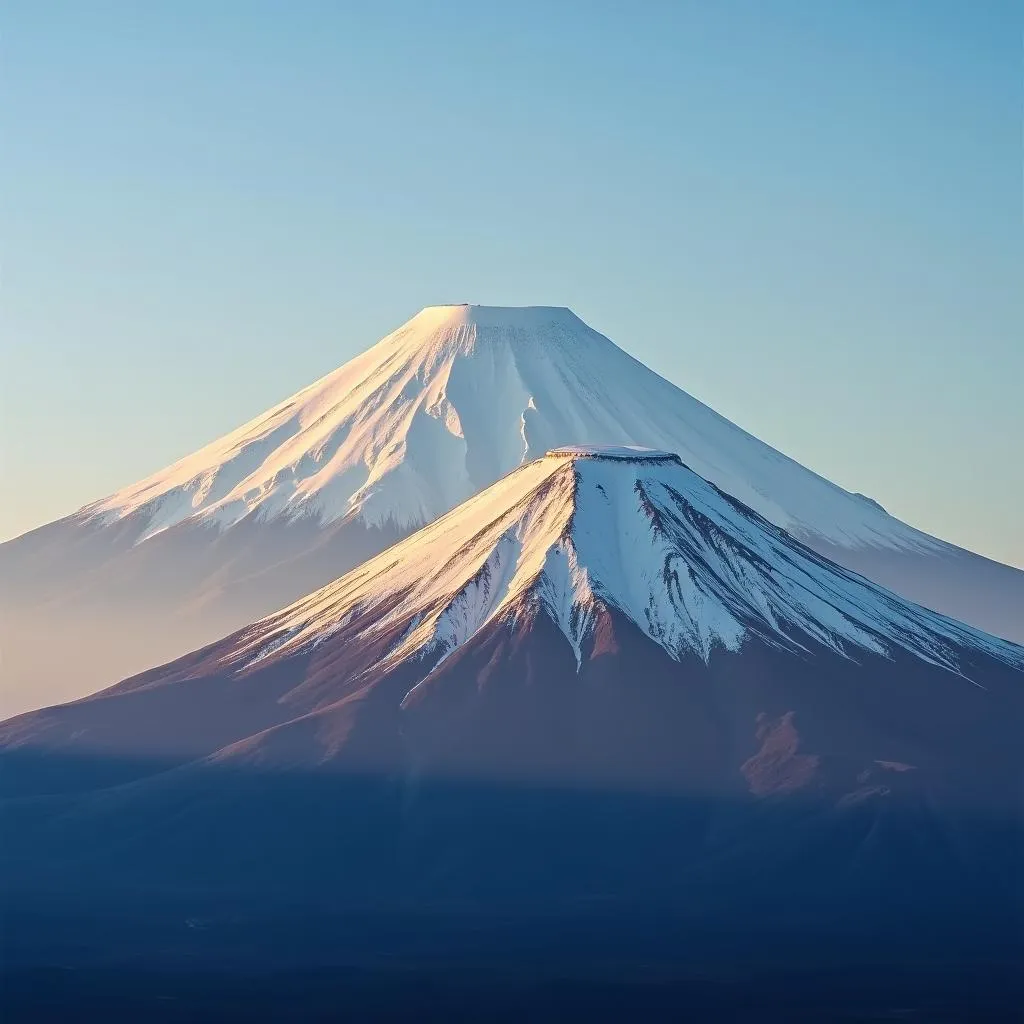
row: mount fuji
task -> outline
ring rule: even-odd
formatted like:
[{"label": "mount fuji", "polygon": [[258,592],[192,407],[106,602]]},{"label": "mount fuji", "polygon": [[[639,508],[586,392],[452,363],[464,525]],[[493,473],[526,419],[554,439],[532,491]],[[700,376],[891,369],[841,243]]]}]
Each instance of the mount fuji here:
[{"label": "mount fuji", "polygon": [[515,468],[562,444],[638,444],[679,454],[685,464],[811,548],[913,600],[1009,639],[1024,640],[1024,573],[957,548],[900,522],[871,500],[830,483],[748,434],[654,373],[563,307],[430,306],[363,354],[234,432],[152,476],[60,520],[0,545],[0,642],[5,678],[0,713],[7,715],[91,692],[101,684],[196,648],[315,589],[446,512]]},{"label": "mount fuji", "polygon": [[[665,452],[631,446],[569,446],[520,466],[436,521],[302,600],[190,655],[79,701],[19,716],[0,725],[3,842],[0,869],[11,905],[146,909],[147,920],[195,915],[216,923],[242,905],[252,914],[420,910],[466,917],[535,914],[548,921],[650,912],[729,935],[863,935],[874,953],[883,935],[917,952],[928,943],[992,943],[1005,951],[1019,933],[1019,788],[1023,770],[1024,649],[909,602],[826,559]],[[261,918],[248,932],[268,935]]]}]

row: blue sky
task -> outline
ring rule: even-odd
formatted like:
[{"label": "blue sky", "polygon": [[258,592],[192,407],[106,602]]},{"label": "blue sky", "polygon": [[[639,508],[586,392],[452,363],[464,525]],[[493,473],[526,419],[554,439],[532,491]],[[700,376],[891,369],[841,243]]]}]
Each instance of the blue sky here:
[{"label": "blue sky", "polygon": [[5,3],[1,76],[4,117],[0,148],[4,482],[0,538],[69,512],[189,452],[337,366],[429,303],[564,304],[664,375],[791,456],[926,530],[1016,565],[1024,565],[1024,333],[1021,153],[1021,8],[1018,3],[869,0],[854,2],[437,3],[187,2],[165,3]]}]

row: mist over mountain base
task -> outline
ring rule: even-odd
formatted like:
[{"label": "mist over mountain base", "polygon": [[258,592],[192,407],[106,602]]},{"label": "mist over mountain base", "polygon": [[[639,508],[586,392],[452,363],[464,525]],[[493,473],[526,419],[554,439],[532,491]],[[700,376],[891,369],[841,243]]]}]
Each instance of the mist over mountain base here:
[{"label": "mist over mountain base", "polygon": [[324,526],[310,519],[265,522],[253,517],[227,532],[187,523],[166,530],[142,544],[136,544],[142,523],[130,519],[109,530],[83,524],[71,517],[0,546],[0,646],[4,683],[0,696],[0,720],[49,704],[79,699],[109,684],[208,644],[296,600],[404,536],[395,526],[371,527],[355,520]]}]

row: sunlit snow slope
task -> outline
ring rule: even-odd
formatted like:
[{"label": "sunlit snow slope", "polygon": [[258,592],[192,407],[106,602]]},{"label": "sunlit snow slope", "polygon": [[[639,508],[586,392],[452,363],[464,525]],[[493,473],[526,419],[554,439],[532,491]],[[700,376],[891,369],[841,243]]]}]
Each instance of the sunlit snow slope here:
[{"label": "sunlit snow slope", "polygon": [[887,515],[878,505],[833,485],[749,435],[644,366],[563,307],[506,308],[458,305],[429,307],[366,352],[245,426],[160,472],[86,508],[83,513],[113,521],[139,511],[146,519],[145,537],[187,519],[227,527],[255,510],[265,517],[312,515],[327,521],[355,514],[374,525],[390,520],[404,528],[432,520],[521,463],[565,444],[616,444],[655,447],[678,453],[685,463],[780,526],[842,545],[876,545],[929,550],[939,543]]},{"label": "sunlit snow slope", "polygon": [[1024,669],[1024,650],[903,600],[821,558],[684,466],[673,453],[637,448],[563,447],[517,470],[429,526],[315,594],[255,626],[234,655],[249,665],[318,645],[344,627],[364,620],[367,633],[348,636],[348,642],[366,643],[399,625],[404,636],[386,655],[385,666],[415,655],[429,671],[489,624],[543,611],[555,622],[578,659],[596,612],[610,607],[631,621],[677,661],[692,654],[707,662],[715,648],[737,652],[752,637],[792,652],[809,652],[822,646],[845,658],[906,655],[959,673],[962,652],[975,651]]}]

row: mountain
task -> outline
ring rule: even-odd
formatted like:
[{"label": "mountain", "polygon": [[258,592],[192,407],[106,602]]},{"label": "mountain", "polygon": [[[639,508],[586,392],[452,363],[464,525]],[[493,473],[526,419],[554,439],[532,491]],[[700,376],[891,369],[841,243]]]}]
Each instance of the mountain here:
[{"label": "mountain", "polygon": [[193,654],[77,702],[20,716],[0,725],[1,878],[14,908],[75,905],[81,914],[126,912],[227,921],[244,909],[254,941],[268,941],[273,913],[415,913],[491,921],[540,914],[551,925],[599,912],[605,922],[651,912],[686,929],[767,942],[841,934],[876,950],[890,940],[914,954],[930,944],[991,943],[1006,953],[1020,933],[1020,782],[1024,768],[1024,649],[904,600],[824,558],[684,465],[677,455],[638,447],[564,447],[514,470],[449,513],[310,596]]},{"label": "mountain", "polygon": [[[462,305],[429,307],[366,352],[243,427],[169,467],[66,518],[0,546],[0,642],[6,679],[0,712],[8,714],[89,693],[103,682],[172,658],[256,619],[329,581],[548,449],[566,444],[634,444],[676,452],[691,468],[821,553],[909,597],[1008,639],[1024,640],[1024,573],[958,549],[899,522],[871,499],[842,490],[749,435],[638,362],[566,309],[550,307],[504,308]],[[47,642],[54,630],[64,638],[60,645]]]}]

